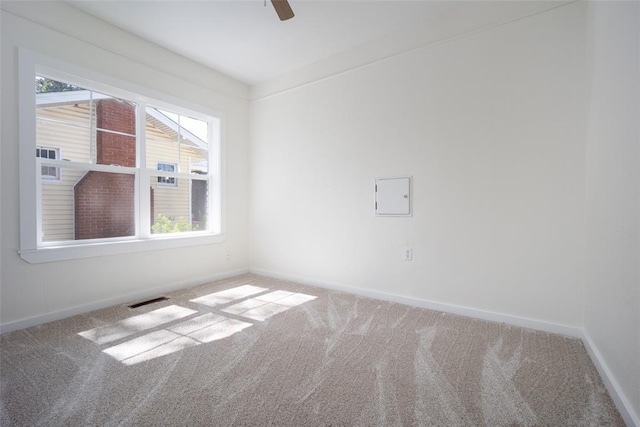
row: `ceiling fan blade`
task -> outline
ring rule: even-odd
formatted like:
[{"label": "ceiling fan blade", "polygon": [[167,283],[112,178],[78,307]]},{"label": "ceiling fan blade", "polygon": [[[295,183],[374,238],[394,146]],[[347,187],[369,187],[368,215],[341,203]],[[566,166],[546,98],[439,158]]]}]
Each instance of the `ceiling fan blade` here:
[{"label": "ceiling fan blade", "polygon": [[271,0],[272,3],[280,20],[283,21],[290,19],[294,17],[294,13],[287,0]]}]

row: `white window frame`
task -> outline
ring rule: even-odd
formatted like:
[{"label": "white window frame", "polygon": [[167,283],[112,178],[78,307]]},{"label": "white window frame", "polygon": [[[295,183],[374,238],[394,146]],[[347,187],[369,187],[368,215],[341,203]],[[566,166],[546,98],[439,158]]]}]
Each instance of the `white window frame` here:
[{"label": "white window frame", "polygon": [[[42,181],[52,183],[57,183],[61,182],[61,169],[54,166],[56,173],[55,175],[45,175],[41,174]],[[36,146],[36,150],[55,151],[55,160],[61,160],[61,152],[60,148],[53,147],[49,146]],[[44,157],[38,156],[36,155],[37,158],[41,158],[45,159]],[[51,159],[47,156],[46,159]]]},{"label": "white window frame", "polygon": [[[226,215],[225,162],[226,119],[224,114],[209,108],[145,87],[25,49],[19,48],[19,69],[20,215],[20,256],[29,263],[49,262],[190,246],[223,242],[226,237]],[[131,168],[36,158],[36,110],[34,85],[36,74],[132,101],[137,103],[137,117],[145,117],[145,109],[147,104],[212,123],[209,127],[209,175],[170,173],[146,168],[146,154],[144,149],[145,127],[144,120],[137,120],[136,128],[137,142],[137,166]],[[46,242],[42,242],[41,206],[42,180],[39,172],[42,165],[117,173],[127,173],[135,176],[136,218],[136,234],[130,237]],[[209,182],[210,193],[208,211],[209,221],[207,230],[165,234],[151,234],[149,191],[144,191],[159,175],[192,180],[205,180]]]}]

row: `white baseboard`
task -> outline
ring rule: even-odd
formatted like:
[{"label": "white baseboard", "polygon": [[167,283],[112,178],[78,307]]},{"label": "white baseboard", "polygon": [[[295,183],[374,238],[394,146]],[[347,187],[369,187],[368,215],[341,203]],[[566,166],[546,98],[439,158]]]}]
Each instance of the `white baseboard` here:
[{"label": "white baseboard", "polygon": [[335,290],[386,301],[400,303],[411,306],[429,309],[506,324],[568,336],[581,339],[588,353],[600,375],[609,393],[625,422],[630,427],[640,427],[640,421],[612,375],[597,348],[581,328],[510,315],[487,311],[474,308],[406,297],[390,293],[375,291],[338,283],[330,282],[293,275],[283,274],[266,270],[253,268],[249,271],[254,274],[295,282],[311,286]]},{"label": "white baseboard", "polygon": [[231,271],[163,285],[149,290],[118,295],[118,296],[75,306],[68,308],[10,322],[0,325],[0,333],[5,333],[53,321],[119,304],[126,303],[158,296],[160,294],[191,287],[248,273],[249,269],[240,269]]},{"label": "white baseboard", "polygon": [[583,334],[580,328],[516,316],[487,311],[469,307],[436,302],[422,299],[413,298],[395,294],[365,289],[343,284],[330,282],[293,275],[283,274],[266,270],[251,268],[250,273],[290,281],[312,286],[335,290],[386,301],[400,303],[410,306],[434,310],[501,323],[558,334],[582,339]]},{"label": "white baseboard", "polygon": [[625,422],[630,427],[640,427],[640,416],[634,411],[632,406],[620,388],[620,387],[600,352],[587,333],[583,330],[582,340],[589,355],[600,375],[609,393]]}]

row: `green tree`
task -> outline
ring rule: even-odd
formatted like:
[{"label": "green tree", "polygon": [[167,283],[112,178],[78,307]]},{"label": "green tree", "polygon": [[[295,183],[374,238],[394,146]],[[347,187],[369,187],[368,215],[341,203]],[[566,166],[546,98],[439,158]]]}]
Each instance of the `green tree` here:
[{"label": "green tree", "polygon": [[82,90],[82,88],[66,83],[57,81],[42,77],[36,77],[35,85],[36,93],[59,92],[71,91]]}]

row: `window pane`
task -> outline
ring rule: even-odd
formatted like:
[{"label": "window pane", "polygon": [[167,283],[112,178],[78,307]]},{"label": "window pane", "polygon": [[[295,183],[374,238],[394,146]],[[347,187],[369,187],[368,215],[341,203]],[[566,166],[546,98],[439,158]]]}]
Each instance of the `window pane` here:
[{"label": "window pane", "polygon": [[42,233],[44,242],[76,240],[132,236],[135,234],[134,175],[90,171],[62,168],[62,179],[60,183],[49,183],[43,182],[41,202],[42,212]]},{"label": "window pane", "polygon": [[[136,167],[136,137],[102,131],[94,132],[92,137],[91,129],[73,126],[66,124],[39,120],[37,124],[36,143],[40,146],[52,146],[60,149],[62,159],[77,162]],[[50,154],[41,152],[39,157],[56,159],[55,150]]]},{"label": "window pane", "polygon": [[86,171],[64,169],[62,175],[62,179],[60,183],[52,183],[43,181],[42,186],[41,200],[42,218],[42,240],[45,242],[74,240],[74,185]]},{"label": "window pane", "polygon": [[95,124],[97,129],[121,133],[131,136],[135,136],[136,132],[136,103],[124,100],[99,93],[93,91],[92,96],[96,111],[95,118]]},{"label": "window pane", "polygon": [[176,187],[168,188],[158,184],[156,177],[152,177],[150,184],[151,190],[151,200],[152,234],[160,234],[193,231],[202,231],[207,229],[208,183],[201,180],[179,179]]},{"label": "window pane", "polygon": [[[86,129],[90,129],[93,112],[88,103],[80,101],[77,103],[72,99],[73,104],[55,103],[59,100],[48,96],[57,94],[41,94],[37,96],[37,104],[36,115],[38,122],[44,121],[48,122],[63,123],[67,125]],[[64,103],[64,100],[59,101]]]},{"label": "window pane", "polygon": [[[60,151],[62,159],[80,162],[89,163],[91,156],[89,143],[91,139],[91,133],[89,127],[81,127],[58,122],[54,122],[46,120],[37,120],[36,135],[36,142],[37,146],[54,147]],[[56,159],[55,152],[51,156],[46,150],[41,149],[38,157],[45,158]]]},{"label": "window pane", "polygon": [[184,146],[184,144],[181,148],[181,157],[187,159],[188,168],[186,171],[190,173],[194,173],[202,175],[206,175],[210,173],[209,169],[208,154],[207,150],[194,147]]},{"label": "window pane", "polygon": [[208,122],[151,107],[147,107],[146,136],[147,168],[155,170],[158,163],[173,163],[177,165],[176,172],[187,173],[208,174]]},{"label": "window pane", "polygon": [[92,138],[91,127],[95,109],[88,102],[90,91],[74,85],[38,76],[36,80],[36,131],[37,145],[41,147],[54,148],[52,153],[43,148],[37,157],[55,159],[55,152],[62,149],[65,159],[82,162],[89,162],[90,158]]},{"label": "window pane", "polygon": [[63,82],[37,77],[36,86],[37,113],[37,145],[52,146],[63,151],[65,159],[78,162],[135,167],[136,163],[136,103],[130,102],[88,90]]},{"label": "window pane", "polygon": [[126,167],[136,167],[136,140],[135,136],[129,136],[98,130],[96,133],[96,150],[95,159],[97,164],[110,165],[114,165]]},{"label": "window pane", "polygon": [[67,83],[58,81],[41,76],[36,76],[35,83],[35,90],[36,94],[53,93],[57,93],[59,94],[69,92],[85,90],[86,89]]},{"label": "window pane", "polygon": [[129,167],[136,167],[136,107],[135,103],[130,102],[100,94],[95,92],[95,102],[96,107],[95,119],[96,127],[95,158],[97,164],[114,165]]}]

